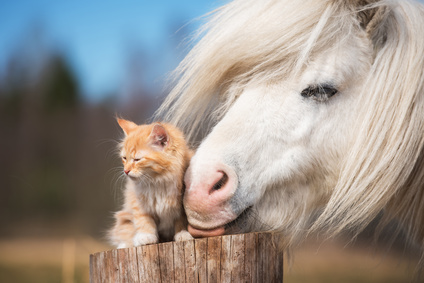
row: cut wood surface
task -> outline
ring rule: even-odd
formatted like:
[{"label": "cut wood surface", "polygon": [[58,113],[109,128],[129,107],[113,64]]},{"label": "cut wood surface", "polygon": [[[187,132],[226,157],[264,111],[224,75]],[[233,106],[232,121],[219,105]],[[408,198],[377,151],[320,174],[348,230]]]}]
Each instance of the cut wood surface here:
[{"label": "cut wood surface", "polygon": [[101,282],[185,282],[189,283],[196,282],[283,282],[283,253],[277,247],[277,237],[271,233],[249,233],[244,234],[220,236],[179,242],[170,242],[124,249],[105,251],[90,255],[90,282],[94,283]]}]

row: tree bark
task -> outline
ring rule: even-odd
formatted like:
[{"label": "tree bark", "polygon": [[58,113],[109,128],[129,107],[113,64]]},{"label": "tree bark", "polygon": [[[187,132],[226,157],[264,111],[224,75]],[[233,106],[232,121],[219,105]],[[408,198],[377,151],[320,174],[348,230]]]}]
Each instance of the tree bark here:
[{"label": "tree bark", "polygon": [[90,255],[90,283],[106,282],[185,282],[189,283],[198,282],[283,282],[283,253],[278,247],[278,237],[271,233],[249,233],[247,234],[230,235],[198,239],[180,242],[170,242],[124,249],[105,251]]}]

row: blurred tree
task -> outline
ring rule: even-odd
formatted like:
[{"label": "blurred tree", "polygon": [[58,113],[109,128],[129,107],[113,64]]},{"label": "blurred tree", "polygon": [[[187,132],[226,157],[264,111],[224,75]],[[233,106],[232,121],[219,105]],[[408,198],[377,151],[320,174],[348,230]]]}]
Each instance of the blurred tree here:
[{"label": "blurred tree", "polygon": [[59,110],[64,108],[75,107],[78,101],[79,91],[79,87],[75,76],[64,56],[59,53],[51,55],[45,73],[46,78],[45,85],[45,90],[43,94],[43,105],[48,111]]},{"label": "blurred tree", "polygon": [[80,111],[79,96],[79,86],[75,75],[63,52],[49,44],[43,30],[39,24],[35,28],[31,28],[28,35],[23,37],[9,57],[8,62],[1,79],[0,89],[0,125],[3,138],[0,141],[0,146],[2,153],[0,164],[1,195],[0,200],[0,233],[8,230],[20,221],[32,223],[36,219],[41,219],[45,222],[72,214],[72,206],[75,201],[72,178],[72,168],[77,167],[76,152],[78,141],[78,116]]},{"label": "blurred tree", "polygon": [[120,96],[112,91],[102,103],[91,104],[82,98],[78,78],[65,52],[49,41],[41,28],[30,29],[30,34],[23,37],[9,57],[6,66],[0,66],[0,152],[0,235],[22,234],[87,233],[98,236],[110,226],[112,212],[120,205],[119,198],[123,182],[119,159],[113,153],[121,134],[114,118],[116,113],[139,123],[145,123],[151,116],[159,104],[161,93],[155,89],[146,87],[145,75],[150,71],[152,62],[146,59],[146,54],[141,46],[134,45],[128,49],[126,65],[127,71]]}]

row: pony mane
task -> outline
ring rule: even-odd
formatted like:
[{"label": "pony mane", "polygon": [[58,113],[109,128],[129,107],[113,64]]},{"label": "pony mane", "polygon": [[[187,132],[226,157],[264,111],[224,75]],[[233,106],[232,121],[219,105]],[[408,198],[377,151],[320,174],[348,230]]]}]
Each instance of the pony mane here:
[{"label": "pony mane", "polygon": [[384,42],[375,52],[375,58],[365,82],[360,97],[362,108],[356,117],[362,117],[354,130],[356,137],[343,166],[336,186],[325,209],[314,225],[315,229],[325,227],[334,235],[344,230],[355,230],[358,234],[381,211],[385,212],[381,224],[385,225],[396,217],[412,240],[424,247],[424,84],[424,9],[422,5],[407,1],[385,1],[380,3],[388,11],[371,36],[384,38]]},{"label": "pony mane", "polygon": [[292,1],[274,1],[236,0],[222,7],[209,15],[209,20],[198,34],[201,39],[180,64],[173,74],[175,86],[157,112],[155,116],[174,124],[183,129],[189,138],[193,139],[200,130],[206,128],[206,132],[218,121],[244,89],[251,84],[271,83],[289,75],[293,76],[307,65],[308,59],[312,52],[328,50],[328,41],[343,41],[352,34],[353,24],[359,26],[355,17],[351,15],[352,9],[347,9],[344,1],[316,1],[312,0]]},{"label": "pony mane", "polygon": [[[338,182],[328,202],[309,231],[324,229],[334,235],[342,231],[353,229],[359,232],[383,210],[387,212],[382,223],[386,223],[396,216],[413,240],[417,241],[424,247],[424,50],[424,7],[416,2],[402,1],[377,1],[361,10],[385,8],[378,23],[372,23],[372,30],[368,31],[374,44],[374,60],[359,97],[362,106],[354,129],[355,137],[341,167]],[[361,28],[357,15],[359,1],[311,0],[276,1],[236,0],[215,11],[199,34],[202,38],[181,63],[174,74],[176,84],[155,115],[182,128],[192,140],[203,126],[207,131],[218,121],[244,89],[252,84],[271,83],[286,76],[296,76],[306,66],[313,55],[329,48],[328,42],[342,42],[354,34],[355,29]]]}]

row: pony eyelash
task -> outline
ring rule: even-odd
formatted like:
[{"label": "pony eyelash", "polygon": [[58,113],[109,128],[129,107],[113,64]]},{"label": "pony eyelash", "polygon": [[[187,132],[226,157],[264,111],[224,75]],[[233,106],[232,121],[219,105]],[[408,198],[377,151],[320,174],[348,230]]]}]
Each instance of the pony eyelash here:
[{"label": "pony eyelash", "polygon": [[303,90],[301,92],[302,97],[309,98],[311,98],[320,102],[322,102],[326,101],[333,96],[338,93],[338,91],[333,85],[329,84],[321,84],[317,85],[311,85],[306,88]]}]

